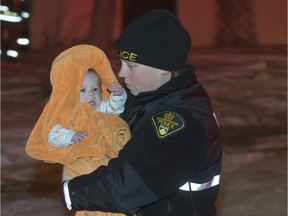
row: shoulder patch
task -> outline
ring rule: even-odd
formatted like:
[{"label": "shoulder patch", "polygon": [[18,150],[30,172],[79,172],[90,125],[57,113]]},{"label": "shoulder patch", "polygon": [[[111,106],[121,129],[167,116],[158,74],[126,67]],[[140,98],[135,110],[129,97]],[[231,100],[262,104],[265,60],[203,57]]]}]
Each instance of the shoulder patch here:
[{"label": "shoulder patch", "polygon": [[183,118],[178,114],[174,112],[168,111],[162,111],[152,116],[152,120],[154,128],[158,137],[162,139],[175,133],[178,132],[184,128],[185,128],[185,122]]}]

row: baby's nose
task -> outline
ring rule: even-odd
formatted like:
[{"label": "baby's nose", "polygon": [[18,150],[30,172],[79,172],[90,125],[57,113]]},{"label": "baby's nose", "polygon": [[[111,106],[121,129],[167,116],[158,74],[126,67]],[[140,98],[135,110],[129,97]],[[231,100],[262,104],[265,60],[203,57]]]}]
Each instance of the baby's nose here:
[{"label": "baby's nose", "polygon": [[88,94],[89,96],[93,96],[94,95],[94,91],[92,90],[90,90]]}]

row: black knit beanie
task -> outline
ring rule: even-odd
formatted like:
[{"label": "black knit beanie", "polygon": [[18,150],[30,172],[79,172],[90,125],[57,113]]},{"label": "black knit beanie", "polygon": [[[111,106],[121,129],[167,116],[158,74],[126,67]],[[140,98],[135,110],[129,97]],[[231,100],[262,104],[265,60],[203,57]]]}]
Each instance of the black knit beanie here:
[{"label": "black knit beanie", "polygon": [[191,40],[189,35],[175,15],[166,10],[160,10],[156,9],[146,13],[134,21],[124,29],[116,44],[116,54],[122,59],[165,70],[172,71],[182,68],[186,61],[191,45]]}]

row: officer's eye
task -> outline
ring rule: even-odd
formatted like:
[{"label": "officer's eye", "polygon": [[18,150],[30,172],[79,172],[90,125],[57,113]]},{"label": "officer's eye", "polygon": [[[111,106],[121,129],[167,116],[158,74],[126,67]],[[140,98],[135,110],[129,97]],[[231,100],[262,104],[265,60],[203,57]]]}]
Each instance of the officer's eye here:
[{"label": "officer's eye", "polygon": [[83,88],[81,89],[80,90],[81,93],[85,93],[85,89]]},{"label": "officer's eye", "polygon": [[131,68],[135,67],[135,65],[131,64],[127,64],[128,67]]}]

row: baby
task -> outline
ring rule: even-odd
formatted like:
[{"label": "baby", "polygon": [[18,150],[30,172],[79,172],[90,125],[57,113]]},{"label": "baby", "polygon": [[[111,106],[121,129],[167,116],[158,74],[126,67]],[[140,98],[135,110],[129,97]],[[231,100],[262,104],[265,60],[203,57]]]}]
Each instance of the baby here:
[{"label": "baby", "polygon": [[[107,89],[111,92],[109,100],[102,100],[101,80],[95,70],[89,69],[84,78],[82,86],[80,90],[80,103],[86,103],[90,104],[91,108],[98,111],[106,113],[116,114],[118,115],[124,111],[124,105],[127,98],[127,94],[120,84],[116,82],[112,83]],[[50,144],[59,147],[68,146],[72,144],[78,144],[89,134],[85,131],[75,131],[64,128],[59,124],[58,124],[52,128],[48,136],[48,140]]]},{"label": "baby", "polygon": [[[90,173],[102,165],[107,165],[111,158],[115,158],[131,136],[128,124],[123,119],[118,116],[124,109],[124,105],[127,95],[123,88],[118,83],[109,61],[104,52],[98,48],[91,45],[81,44],[70,48],[59,54],[53,61],[50,73],[50,79],[52,90],[49,100],[45,106],[28,139],[25,150],[30,157],[50,163],[57,163],[64,166],[62,179],[72,178]],[[97,211],[77,211],[76,216],[125,216],[122,214]]]}]

